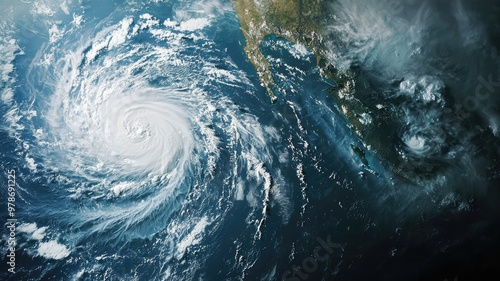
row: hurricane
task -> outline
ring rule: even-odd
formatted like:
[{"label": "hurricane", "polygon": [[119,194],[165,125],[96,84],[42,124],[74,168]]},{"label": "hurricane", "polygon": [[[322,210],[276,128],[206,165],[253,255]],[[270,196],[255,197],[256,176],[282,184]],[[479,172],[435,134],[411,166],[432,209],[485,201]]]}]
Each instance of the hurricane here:
[{"label": "hurricane", "polygon": [[[65,32],[51,34],[50,43],[41,46],[34,54],[35,59],[26,68],[26,103],[4,95],[4,102],[12,107],[7,114],[13,128],[12,135],[22,139],[20,150],[30,171],[47,175],[46,187],[67,204],[78,206],[69,217],[66,209],[48,210],[41,205],[39,211],[57,218],[71,233],[65,239],[70,245],[57,244],[62,249],[40,255],[57,259],[69,255],[69,249],[92,237],[103,237],[114,246],[123,248],[137,239],[146,239],[167,229],[175,236],[185,232],[187,242],[177,241],[177,249],[170,249],[174,256],[182,256],[186,246],[207,227],[222,219],[227,198],[244,196],[243,181],[251,181],[255,187],[247,187],[254,207],[263,213],[255,213],[254,237],[259,235],[262,222],[265,218],[272,184],[278,189],[279,170],[268,171],[266,167],[274,164],[269,145],[281,139],[275,128],[261,124],[258,117],[233,101],[233,96],[248,95],[253,86],[248,77],[212,39],[203,34],[203,30],[217,20],[215,15],[179,21],[157,18],[148,13],[141,13],[137,16],[123,16],[124,11],[117,11],[95,23],[96,28],[82,31],[84,23],[75,16]],[[45,228],[30,222],[21,225],[21,231],[31,234]],[[183,213],[194,226],[180,218],[172,219],[173,214]],[[278,202],[286,210],[287,199],[284,195]]]},{"label": "hurricane", "polygon": [[[499,61],[488,19],[479,18],[484,9],[456,1],[444,13],[440,1],[397,1],[399,6],[386,8],[387,1],[328,1],[328,17],[317,21],[326,27],[323,44],[328,48],[327,58],[337,70],[352,75],[354,89],[378,110],[359,114],[353,126],[335,95],[342,84],[326,77],[315,52],[305,44],[277,36],[266,36],[258,46],[274,79],[276,99],[270,99],[258,68],[248,54],[242,18],[230,0],[159,1],[41,1],[5,2],[0,22],[1,158],[2,174],[2,265],[1,280],[356,280],[373,278],[377,280],[443,280],[466,276],[479,267],[473,260],[492,259],[484,268],[492,269],[496,259],[498,224],[498,103],[495,82]],[[359,136],[357,125],[375,125],[375,136],[384,136],[373,143]],[[480,85],[489,92],[488,96],[470,94]],[[254,1],[265,8],[267,1]]]}]

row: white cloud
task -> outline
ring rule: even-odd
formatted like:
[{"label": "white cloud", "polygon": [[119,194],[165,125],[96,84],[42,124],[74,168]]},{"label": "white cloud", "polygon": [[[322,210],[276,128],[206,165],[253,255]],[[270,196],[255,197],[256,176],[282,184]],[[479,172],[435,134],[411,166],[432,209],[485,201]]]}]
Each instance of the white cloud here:
[{"label": "white cloud", "polygon": [[65,258],[71,253],[65,245],[59,244],[56,240],[52,240],[48,242],[40,243],[38,250],[39,255],[46,258],[51,259],[57,259],[57,260]]},{"label": "white cloud", "polygon": [[210,20],[207,18],[197,18],[195,19],[190,19],[181,23],[178,29],[181,31],[193,31],[205,28],[206,26],[210,25]]}]

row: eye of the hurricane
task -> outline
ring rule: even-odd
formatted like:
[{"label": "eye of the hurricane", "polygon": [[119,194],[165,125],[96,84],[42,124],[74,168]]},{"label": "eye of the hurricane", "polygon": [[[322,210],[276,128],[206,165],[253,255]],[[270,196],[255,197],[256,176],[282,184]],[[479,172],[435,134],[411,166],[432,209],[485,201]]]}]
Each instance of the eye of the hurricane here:
[{"label": "eye of the hurricane", "polygon": [[[126,165],[123,169],[140,174],[147,174],[151,173],[160,175],[171,171],[186,160],[192,149],[193,142],[190,122],[185,112],[189,111],[184,103],[177,101],[187,94],[161,88],[154,90],[123,94],[110,94],[102,104],[96,102],[95,107],[100,107],[97,113],[94,130],[89,131],[93,140],[101,140],[95,142],[96,149],[101,155],[97,155],[101,159],[107,155],[113,156],[109,161],[118,166],[121,160]],[[142,89],[149,86],[141,85]]]},{"label": "eye of the hurricane", "polygon": [[124,122],[124,128],[127,132],[127,136],[133,141],[139,142],[143,141],[148,138],[151,137],[151,129],[150,125],[146,119],[142,118],[141,118],[128,123],[129,122]]},{"label": "eye of the hurricane", "polygon": [[406,142],[406,143],[408,146],[410,148],[415,151],[420,151],[424,150],[425,146],[425,139],[420,136],[411,136]]}]

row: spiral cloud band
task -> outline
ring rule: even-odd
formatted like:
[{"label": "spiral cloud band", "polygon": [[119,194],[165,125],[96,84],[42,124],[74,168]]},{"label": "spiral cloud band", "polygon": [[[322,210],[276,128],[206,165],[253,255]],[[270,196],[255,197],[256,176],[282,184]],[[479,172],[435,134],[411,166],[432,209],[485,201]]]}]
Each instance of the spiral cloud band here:
[{"label": "spiral cloud band", "polygon": [[[227,167],[233,181],[227,183],[239,188],[235,197],[240,200],[246,189],[240,181],[256,182],[265,189],[261,205],[256,203],[254,197],[263,190],[249,188],[247,198],[253,207],[267,209],[271,187],[271,173],[264,168],[273,161],[266,141],[279,139],[276,130],[258,124],[257,117],[242,111],[230,98],[228,91],[245,93],[244,89],[253,85],[228,57],[221,68],[219,59],[200,61],[191,53],[203,52],[208,54],[221,52],[206,47],[214,44],[199,32],[210,23],[207,19],[178,24],[168,20],[162,23],[147,13],[136,19],[127,16],[117,24],[107,26],[107,21],[102,22],[100,31],[88,33],[81,39],[72,38],[72,29],[37,53],[38,59],[30,66],[29,75],[34,79],[44,80],[45,89],[31,89],[36,96],[29,108],[18,108],[32,113],[30,127],[35,140],[27,145],[33,158],[33,168],[41,167],[56,174],[59,182],[70,183],[70,198],[82,201],[81,219],[68,223],[73,227],[84,230],[86,235],[100,234],[116,237],[143,237],[164,229],[173,213],[181,209],[184,199],[195,188],[209,191],[213,188],[216,174],[221,172],[218,163],[221,157],[229,157],[231,167]],[[262,216],[256,230],[259,233],[266,212],[261,212]],[[99,203],[104,201],[108,202],[103,206]]]}]

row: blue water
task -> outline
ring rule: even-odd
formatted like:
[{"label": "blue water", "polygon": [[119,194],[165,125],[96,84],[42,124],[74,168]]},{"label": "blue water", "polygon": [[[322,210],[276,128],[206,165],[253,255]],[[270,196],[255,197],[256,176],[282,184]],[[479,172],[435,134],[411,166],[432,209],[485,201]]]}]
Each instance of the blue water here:
[{"label": "blue water", "polygon": [[[2,178],[2,222],[7,222],[7,169],[16,170],[16,273],[7,272],[7,230],[1,238],[2,280],[295,280],[454,280],[493,270],[498,260],[498,192],[494,189],[499,178],[492,165],[478,192],[459,187],[461,166],[419,185],[399,179],[377,155],[368,150],[350,129],[329,91],[337,85],[321,76],[314,56],[307,48],[270,35],[261,45],[278,85],[278,104],[272,105],[244,51],[245,40],[230,1],[67,2],[67,7],[48,1],[41,4],[12,3],[2,22],[3,66],[13,65],[2,81],[2,124],[0,131]],[[352,146],[364,147],[369,167],[353,152]],[[480,183],[462,175],[466,186]]]}]

